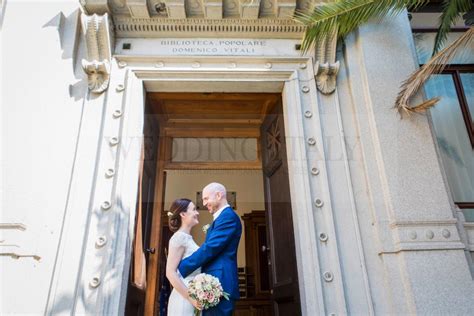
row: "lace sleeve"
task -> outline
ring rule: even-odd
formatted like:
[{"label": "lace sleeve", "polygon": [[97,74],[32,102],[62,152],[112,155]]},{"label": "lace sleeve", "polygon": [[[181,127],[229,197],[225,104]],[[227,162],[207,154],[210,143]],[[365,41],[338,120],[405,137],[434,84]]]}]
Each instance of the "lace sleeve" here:
[{"label": "lace sleeve", "polygon": [[185,247],[186,242],[187,240],[187,236],[184,234],[179,232],[175,232],[177,233],[174,233],[169,242],[169,248],[174,248]]}]

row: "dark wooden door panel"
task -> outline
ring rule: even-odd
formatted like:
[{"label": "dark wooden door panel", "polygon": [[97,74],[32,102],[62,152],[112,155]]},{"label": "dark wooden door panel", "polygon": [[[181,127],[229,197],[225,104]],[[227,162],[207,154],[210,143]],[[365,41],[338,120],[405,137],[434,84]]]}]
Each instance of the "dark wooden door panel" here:
[{"label": "dark wooden door panel", "polygon": [[156,256],[156,248],[151,243],[154,201],[157,156],[159,140],[159,128],[157,120],[150,113],[145,113],[144,119],[143,138],[143,148],[139,181],[138,188],[137,209],[134,232],[135,232],[133,243],[131,270],[128,288],[125,315],[143,315],[145,311],[146,292],[151,285],[147,282],[147,277],[149,280],[149,274],[154,272],[150,268],[150,264],[152,256]]},{"label": "dark wooden door panel", "polygon": [[298,283],[296,264],[295,246],[289,185],[287,160],[284,125],[281,102],[265,118],[261,128],[262,148],[262,160],[264,175],[264,186],[268,226],[268,239],[270,243],[269,259],[270,264],[273,308],[275,315],[300,315],[300,307]]}]

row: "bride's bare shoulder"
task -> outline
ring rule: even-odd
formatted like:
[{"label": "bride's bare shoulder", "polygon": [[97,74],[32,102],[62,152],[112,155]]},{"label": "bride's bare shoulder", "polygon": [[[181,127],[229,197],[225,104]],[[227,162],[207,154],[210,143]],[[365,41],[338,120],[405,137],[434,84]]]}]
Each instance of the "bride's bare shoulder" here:
[{"label": "bride's bare shoulder", "polygon": [[186,245],[187,241],[191,236],[183,232],[177,231],[172,236],[169,241],[170,247],[175,247],[184,246]]}]

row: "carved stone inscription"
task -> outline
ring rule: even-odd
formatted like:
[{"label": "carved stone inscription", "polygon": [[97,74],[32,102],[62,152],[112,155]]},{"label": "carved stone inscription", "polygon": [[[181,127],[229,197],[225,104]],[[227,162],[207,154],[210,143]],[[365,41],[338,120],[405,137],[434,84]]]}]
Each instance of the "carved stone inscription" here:
[{"label": "carved stone inscription", "polygon": [[229,39],[164,39],[159,42],[164,52],[177,55],[257,55],[262,54],[267,44],[267,40]]}]

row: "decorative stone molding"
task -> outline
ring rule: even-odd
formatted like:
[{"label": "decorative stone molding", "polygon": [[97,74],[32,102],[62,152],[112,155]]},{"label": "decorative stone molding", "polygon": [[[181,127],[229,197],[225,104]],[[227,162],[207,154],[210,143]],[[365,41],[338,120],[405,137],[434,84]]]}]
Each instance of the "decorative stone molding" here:
[{"label": "decorative stone molding", "polygon": [[230,19],[208,19],[192,18],[180,19],[162,18],[140,19],[132,18],[124,16],[114,16],[114,24],[117,37],[123,38],[127,37],[132,38],[147,37],[151,38],[170,37],[175,37],[179,38],[192,36],[234,38],[257,38],[300,39],[304,33],[306,27],[291,20],[283,19],[244,19],[240,20]]},{"label": "decorative stone molding", "polygon": [[390,253],[404,251],[437,250],[447,250],[464,249],[465,247],[460,238],[456,225],[457,219],[451,219],[453,220],[435,221],[398,221],[390,224],[394,241],[393,249],[385,249],[380,253]]},{"label": "decorative stone molding", "polygon": [[183,0],[166,0],[165,2],[168,14],[169,17],[175,19],[182,19],[186,18],[185,5],[185,1]]},{"label": "decorative stone molding", "polygon": [[[265,19],[269,18],[274,19],[279,19],[292,20],[293,13],[296,8],[310,10],[317,3],[321,2],[321,0],[108,0],[79,0],[86,13],[91,14],[95,13],[100,14],[108,13],[117,16],[125,16],[137,18],[154,18],[158,17],[167,18],[176,18],[169,6],[173,6],[182,3],[183,10],[186,7],[183,18],[189,18],[224,19],[231,18],[234,24],[239,24],[239,19]],[[250,8],[252,13],[246,12],[246,8]]]},{"label": "decorative stone molding", "polygon": [[90,16],[83,14],[81,17],[84,35],[86,40],[87,52],[87,59],[82,59],[82,66],[88,77],[88,85],[90,90],[95,93],[101,93],[106,90],[109,84],[111,65],[111,59],[114,41],[113,26],[111,20],[109,18],[107,13],[101,16],[94,14]]},{"label": "decorative stone molding", "polygon": [[80,3],[83,8],[85,13],[88,14],[99,14],[101,15],[106,13],[110,13],[111,11],[107,0],[80,0]]},{"label": "decorative stone molding", "polygon": [[336,33],[331,36],[326,37],[321,41],[316,49],[316,61],[314,66],[314,70],[317,87],[320,92],[324,94],[330,94],[335,91],[336,83],[336,78],[340,67],[340,63],[336,59],[337,33]]},{"label": "decorative stone molding", "polygon": [[20,223],[0,223],[0,229],[9,229],[24,231],[26,230],[26,226],[24,224]]},{"label": "decorative stone molding", "polygon": [[86,14],[109,14],[116,27],[115,31],[118,38],[126,38],[133,37],[137,38],[150,37],[156,38],[165,37],[184,37],[261,38],[294,39],[301,39],[305,30],[304,26],[294,21],[292,17],[296,9],[303,9],[310,10],[321,0],[182,0],[79,0]]},{"label": "decorative stone molding", "polygon": [[149,18],[150,16],[147,5],[147,1],[145,0],[128,0],[127,3],[130,13],[133,18]]},{"label": "decorative stone molding", "polygon": [[252,1],[244,0],[240,0],[239,11],[240,16],[244,19],[257,19],[259,15],[259,11],[261,0],[250,0]]},{"label": "decorative stone molding", "polygon": [[208,19],[222,19],[223,17],[223,1],[221,0],[203,0],[202,2],[204,6],[204,16]]},{"label": "decorative stone molding", "polygon": [[285,18],[293,16],[294,12],[296,8],[296,0],[277,0],[276,2],[275,11],[275,15],[279,18]]},{"label": "decorative stone molding", "polygon": [[17,259],[30,257],[38,261],[42,258],[40,256],[30,253],[33,251],[24,248],[29,248],[21,245],[25,242],[21,242],[23,238],[19,238],[15,231],[19,231],[22,232],[26,231],[26,225],[19,223],[0,223],[0,257],[10,257],[13,259]]}]

